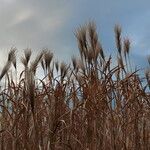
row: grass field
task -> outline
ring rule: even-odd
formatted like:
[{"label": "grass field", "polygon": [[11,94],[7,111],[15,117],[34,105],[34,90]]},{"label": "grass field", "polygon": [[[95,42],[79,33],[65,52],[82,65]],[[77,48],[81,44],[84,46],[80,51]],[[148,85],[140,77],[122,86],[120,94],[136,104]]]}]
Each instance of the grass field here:
[{"label": "grass field", "polygon": [[[0,149],[3,150],[149,150],[150,148],[150,73],[150,69],[146,69],[144,78],[138,75],[139,71],[132,66],[130,60],[130,39],[122,37],[120,26],[116,25],[114,30],[115,34],[117,54],[115,58],[110,56],[106,56],[98,37],[95,24],[91,22],[86,25],[79,27],[75,33],[78,43],[80,54],[79,58],[72,57],[72,61],[69,65],[62,62],[56,62],[51,52],[47,50],[43,50],[34,60],[30,59],[32,53],[30,49],[25,50],[24,55],[21,59],[24,68],[19,77],[12,75],[12,70],[17,70],[15,49],[11,49],[8,55],[8,60],[1,73],[0,78],[3,83],[0,93]],[[45,76],[42,80],[36,73],[40,66]],[[150,66],[150,56],[148,62]],[[116,61],[115,65],[112,61]]]}]

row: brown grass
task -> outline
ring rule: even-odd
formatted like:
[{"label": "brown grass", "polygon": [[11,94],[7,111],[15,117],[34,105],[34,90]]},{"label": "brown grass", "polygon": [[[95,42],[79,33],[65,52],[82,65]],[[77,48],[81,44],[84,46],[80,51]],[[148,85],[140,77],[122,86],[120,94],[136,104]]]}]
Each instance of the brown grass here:
[{"label": "brown grass", "polygon": [[[138,74],[138,70],[131,71],[135,69],[129,63],[130,42],[127,38],[122,42],[120,25],[115,27],[116,46],[118,50],[117,59],[118,61],[116,66],[112,65],[112,57],[107,58],[99,41],[96,30],[96,26],[92,21],[88,25],[82,26],[76,31],[76,35],[80,52],[80,58],[72,57],[72,64],[59,63],[53,59],[53,54],[47,50],[42,51],[33,61],[30,60],[31,54],[31,49],[25,50],[25,56],[21,60],[25,68],[21,73],[18,82],[13,80],[10,70],[12,62],[16,67],[15,54],[15,50],[11,50],[8,57],[8,60],[1,73],[0,79],[5,81],[5,86],[1,89],[0,94],[0,149],[5,150],[62,150],[139,150],[146,150],[150,149],[150,95],[149,91],[150,83],[150,68],[145,73],[145,77],[141,78]],[[45,76],[43,79],[37,79],[37,75],[36,71],[41,63]]]}]

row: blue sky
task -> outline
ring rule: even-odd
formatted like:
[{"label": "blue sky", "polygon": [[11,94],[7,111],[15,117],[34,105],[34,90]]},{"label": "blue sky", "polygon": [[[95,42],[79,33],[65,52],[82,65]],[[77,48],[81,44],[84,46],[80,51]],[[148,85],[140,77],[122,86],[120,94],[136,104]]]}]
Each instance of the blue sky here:
[{"label": "blue sky", "polygon": [[75,29],[81,25],[88,22],[90,20],[94,20],[97,26],[97,30],[102,44],[107,53],[113,53],[115,49],[114,38],[114,34],[113,29],[115,24],[120,24],[123,31],[123,35],[128,37],[131,39],[132,49],[131,49],[133,61],[134,65],[140,67],[145,67],[148,65],[146,59],[147,56],[150,55],[150,11],[150,1],[148,0],[90,0],[0,0],[0,54],[1,58],[0,62],[2,66],[5,61],[7,54],[9,50],[12,46],[17,47],[19,55],[22,55],[22,50],[28,47],[33,49],[36,54],[43,48],[47,48],[53,51],[55,55],[56,59],[61,60],[69,61],[72,55],[78,54],[77,43],[74,34]]}]

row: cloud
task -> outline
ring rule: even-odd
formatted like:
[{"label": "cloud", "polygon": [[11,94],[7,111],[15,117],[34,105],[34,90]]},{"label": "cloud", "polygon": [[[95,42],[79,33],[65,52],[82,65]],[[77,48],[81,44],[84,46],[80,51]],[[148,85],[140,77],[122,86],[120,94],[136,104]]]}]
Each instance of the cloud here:
[{"label": "cloud", "polygon": [[26,11],[22,10],[24,11],[20,11],[16,13],[12,21],[10,22],[8,27],[11,27],[19,24],[26,21],[33,16],[33,12],[30,10],[24,10]]},{"label": "cloud", "polygon": [[149,6],[150,2],[147,0],[139,1],[141,0],[125,0],[112,0],[114,1],[106,0],[95,0],[91,1],[87,0],[75,0],[77,1],[69,0],[43,0],[45,1],[37,0],[0,0],[1,3],[0,8],[0,55],[2,58],[0,61],[3,61],[6,54],[9,48],[13,46],[17,46],[19,53],[23,49],[27,47],[31,47],[35,52],[39,52],[40,48],[46,47],[52,50],[56,55],[59,60],[70,60],[70,55],[79,53],[78,52],[75,36],[74,38],[74,31],[78,26],[83,24],[91,19],[95,21],[97,25],[99,35],[102,42],[104,48],[111,53],[115,49],[114,42],[114,37],[113,28],[116,23],[118,23],[122,25],[124,35],[130,37],[132,41],[132,54],[138,57],[134,57],[134,59],[139,58],[143,63],[144,57],[150,53],[149,47],[150,47],[149,41],[149,37],[150,33],[149,30],[150,22],[148,18],[150,14]]},{"label": "cloud", "polygon": [[[14,46],[18,48],[18,53],[24,49],[28,47],[32,47],[34,51],[39,50],[44,47],[46,47],[51,48],[51,44],[54,49],[54,45],[61,45],[61,39],[60,41],[56,40],[61,37],[62,37],[62,31],[64,27],[67,23],[68,18],[70,17],[71,11],[68,5],[64,3],[60,2],[50,1],[49,0],[42,2],[38,0],[37,1],[31,0],[22,1],[24,0],[16,1],[12,1],[14,0],[10,1],[3,1],[5,6],[1,9],[0,10],[0,21],[1,19],[0,28],[0,55],[2,58],[0,62],[2,64],[1,62],[5,62],[3,58],[5,57],[8,52],[8,49]],[[9,4],[11,3],[12,5]]]},{"label": "cloud", "polygon": [[7,4],[11,4],[15,2],[17,0],[0,0],[1,3],[9,5]]}]

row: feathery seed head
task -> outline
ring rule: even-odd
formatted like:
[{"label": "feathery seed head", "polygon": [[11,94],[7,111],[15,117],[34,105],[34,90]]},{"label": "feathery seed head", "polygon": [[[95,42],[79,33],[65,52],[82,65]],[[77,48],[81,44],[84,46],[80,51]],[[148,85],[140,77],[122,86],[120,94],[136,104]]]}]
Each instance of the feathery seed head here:
[{"label": "feathery seed head", "polygon": [[24,50],[25,60],[26,58],[26,60],[27,65],[29,61],[32,53],[31,51],[32,50],[28,48]]},{"label": "feathery seed head", "polygon": [[11,48],[11,49],[8,55],[8,61],[13,62],[15,58],[16,59],[15,55],[16,49],[17,48]]},{"label": "feathery seed head", "polygon": [[21,61],[25,68],[27,67],[27,62],[26,58],[22,57],[21,56]]},{"label": "feathery seed head", "polygon": [[44,57],[46,69],[50,68],[50,64],[52,60],[53,56],[53,53],[49,52],[51,51],[47,51],[44,53]]},{"label": "feathery seed head", "polygon": [[98,56],[99,52],[101,57],[104,61],[105,59],[104,52],[102,47],[100,43],[98,41],[96,48],[96,53]]},{"label": "feathery seed head", "polygon": [[37,67],[38,63],[39,63],[43,56],[44,52],[42,51],[35,59],[33,62],[31,62],[30,70],[34,72],[34,74],[35,74]]},{"label": "feathery seed head", "polygon": [[77,38],[79,50],[80,50],[81,56],[85,56],[85,55],[87,48],[87,30],[86,32],[87,27],[86,26],[82,26],[78,28],[75,33],[76,38]]},{"label": "feathery seed head", "polygon": [[96,26],[94,22],[90,22],[88,25],[88,31],[91,44],[91,46],[93,49],[94,50],[97,44],[98,40],[98,36],[96,30]]},{"label": "feathery seed head", "polygon": [[64,78],[67,72],[67,66],[63,61],[60,66],[60,70],[61,76],[62,77]]},{"label": "feathery seed head", "polygon": [[125,55],[128,54],[129,54],[130,46],[131,44],[129,39],[127,38],[125,39],[124,40],[124,51]]},{"label": "feathery seed head", "polygon": [[12,62],[8,61],[7,62],[3,69],[2,70],[1,74],[0,75],[0,81],[3,77],[8,71],[10,69],[11,63]]},{"label": "feathery seed head", "polygon": [[114,31],[115,33],[116,44],[119,54],[121,55],[122,46],[121,41],[121,27],[119,25],[115,25]]}]

